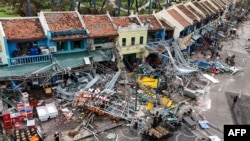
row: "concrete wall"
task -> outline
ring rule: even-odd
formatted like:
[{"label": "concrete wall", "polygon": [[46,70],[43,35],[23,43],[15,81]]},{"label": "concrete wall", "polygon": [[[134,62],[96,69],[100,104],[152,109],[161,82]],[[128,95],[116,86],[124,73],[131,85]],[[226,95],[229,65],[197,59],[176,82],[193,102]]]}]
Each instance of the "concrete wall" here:
[{"label": "concrete wall", "polygon": [[0,65],[8,64],[7,58],[6,45],[5,40],[5,36],[1,22],[0,23]]},{"label": "concrete wall", "polygon": [[[119,50],[121,54],[130,54],[142,52],[140,51],[146,48],[145,47],[147,42],[147,35],[148,33],[146,25],[145,27],[135,26],[137,27],[133,27],[119,28],[118,31],[119,35],[117,39],[118,43],[118,50]],[[131,38],[134,37],[135,37],[135,45],[131,45]],[[126,40],[126,46],[122,46],[122,39],[125,38]],[[140,37],[143,37],[143,42],[141,45],[140,42]]]}]

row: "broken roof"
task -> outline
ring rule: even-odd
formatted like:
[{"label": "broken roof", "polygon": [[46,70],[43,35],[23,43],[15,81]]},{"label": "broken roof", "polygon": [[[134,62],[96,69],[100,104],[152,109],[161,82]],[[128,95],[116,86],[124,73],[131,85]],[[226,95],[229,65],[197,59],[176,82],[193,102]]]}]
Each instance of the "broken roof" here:
[{"label": "broken roof", "polygon": [[165,27],[167,31],[172,30],[174,30],[174,28],[171,24],[170,26],[170,22],[169,24],[166,20],[162,19],[159,19],[159,20],[164,27]]},{"label": "broken roof", "polygon": [[82,17],[86,26],[90,33],[90,37],[100,37],[109,36],[118,35],[118,34],[109,16],[107,15],[83,15]]},{"label": "broken roof", "polygon": [[186,15],[191,19],[194,21],[198,21],[198,20],[194,14],[190,11],[189,10],[189,9],[185,7],[187,6],[182,5],[178,5],[177,8],[179,9]]},{"label": "broken roof", "polygon": [[112,17],[113,22],[116,26],[120,27],[118,26],[123,27],[127,27],[132,23],[134,23],[138,25],[141,25],[139,19],[138,18],[133,16],[134,17],[130,16],[132,17],[126,16],[122,17]]},{"label": "broken roof", "polygon": [[197,16],[201,18],[205,18],[201,15],[203,14],[201,14],[197,11],[190,5],[187,5],[187,8],[191,11]]},{"label": "broken roof", "polygon": [[197,2],[193,2],[194,5],[203,12],[206,16],[211,14],[201,5],[201,4]]},{"label": "broken roof", "polygon": [[138,17],[142,22],[145,26],[148,22],[150,23],[149,30],[162,30],[163,28],[161,24],[154,15],[139,15]]},{"label": "broken roof", "polygon": [[4,19],[0,19],[0,20],[2,24],[5,35],[7,39],[7,40],[11,41],[28,40],[36,40],[45,39],[45,34],[43,30],[42,26],[38,18],[36,17],[29,18],[31,17],[27,18],[16,18]]},{"label": "broken roof", "polygon": [[181,16],[176,10],[172,9],[166,11],[179,23],[185,28],[191,25],[190,24],[190,23]]},{"label": "broken roof", "polygon": [[[52,40],[61,40],[68,39],[85,38],[86,36],[86,34],[82,32],[77,32],[75,31],[83,31],[84,29],[84,27],[80,20],[80,18],[76,11],[72,12],[44,12],[44,15],[47,23],[49,27],[49,30],[53,33],[64,33],[63,34],[62,36],[61,34],[53,36],[53,34],[52,35]],[[77,34],[72,34],[73,32],[76,32],[76,33]]]}]

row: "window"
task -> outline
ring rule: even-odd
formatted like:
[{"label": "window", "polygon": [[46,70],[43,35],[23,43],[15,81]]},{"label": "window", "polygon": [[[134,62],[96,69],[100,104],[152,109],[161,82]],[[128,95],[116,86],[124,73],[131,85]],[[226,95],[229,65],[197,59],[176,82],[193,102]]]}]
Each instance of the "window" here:
[{"label": "window", "polygon": [[143,36],[140,36],[140,44],[143,44]]},{"label": "window", "polygon": [[135,37],[132,37],[131,40],[131,45],[135,45]]},{"label": "window", "polygon": [[58,42],[57,43],[57,50],[61,51],[66,50],[67,50],[67,42],[66,41],[64,42],[60,41]]},{"label": "window", "polygon": [[81,48],[81,41],[74,41],[73,49],[74,48]]},{"label": "window", "polygon": [[126,38],[122,38],[122,46],[126,46]]}]

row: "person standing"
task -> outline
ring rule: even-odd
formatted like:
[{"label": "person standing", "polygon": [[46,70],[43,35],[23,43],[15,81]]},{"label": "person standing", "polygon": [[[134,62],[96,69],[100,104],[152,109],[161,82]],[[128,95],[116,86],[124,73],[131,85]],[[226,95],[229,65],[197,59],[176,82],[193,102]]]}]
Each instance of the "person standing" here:
[{"label": "person standing", "polygon": [[233,100],[233,108],[234,108],[237,102],[239,97],[237,96],[235,96]]}]

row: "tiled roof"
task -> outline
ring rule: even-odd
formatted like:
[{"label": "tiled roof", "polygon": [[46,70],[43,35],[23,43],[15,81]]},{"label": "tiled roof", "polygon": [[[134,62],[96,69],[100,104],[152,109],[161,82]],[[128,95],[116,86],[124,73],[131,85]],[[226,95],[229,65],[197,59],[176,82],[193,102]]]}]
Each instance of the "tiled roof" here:
[{"label": "tiled roof", "polygon": [[46,20],[47,23],[49,27],[50,31],[55,32],[64,31],[75,30],[79,30],[84,29],[83,25],[82,25],[78,16],[76,12],[47,12],[49,13],[44,13]]},{"label": "tiled roof", "polygon": [[45,35],[42,27],[40,22],[38,18],[21,18],[19,19],[0,19],[1,23],[2,23],[3,29],[5,33],[7,40],[25,40],[30,39],[32,40],[45,39]]},{"label": "tiled roof", "polygon": [[183,5],[179,5],[177,6],[178,8],[179,9],[191,19],[194,21],[196,20],[197,22],[197,19],[195,15],[191,12],[190,12],[188,8],[187,8]]},{"label": "tiled roof", "polygon": [[90,36],[93,37],[101,37],[114,35],[118,35],[118,34],[113,25],[108,15],[83,15],[82,17],[86,27],[90,33]]},{"label": "tiled roof", "polygon": [[212,3],[222,11],[223,9],[223,7],[218,4],[215,0],[211,0]]},{"label": "tiled roof", "polygon": [[200,6],[201,4],[204,8],[205,9],[210,13],[208,14],[217,13],[213,11],[208,7],[209,6],[204,3],[205,2],[200,2]]},{"label": "tiled roof", "polygon": [[224,6],[226,6],[226,2],[222,0],[216,0],[216,1]]},{"label": "tiled roof", "polygon": [[203,12],[206,16],[209,15],[210,15],[208,11],[207,10],[202,7],[204,6],[202,6],[197,2],[193,2],[194,5]]},{"label": "tiled roof", "polygon": [[140,20],[143,24],[147,24],[145,23],[149,22],[151,26],[150,26],[149,30],[159,30],[163,29],[163,28],[159,22],[154,15],[140,15],[138,16]]},{"label": "tiled roof", "polygon": [[[71,31],[84,30],[84,28],[77,13],[75,12],[48,12],[44,13],[45,18],[51,32],[64,32]],[[62,35],[56,35],[52,36],[52,40],[59,40],[76,39],[80,39],[88,37],[83,33],[71,34],[71,32],[67,32],[69,33],[65,33]]]},{"label": "tiled roof", "polygon": [[136,17],[112,17],[113,23],[117,26],[123,27],[127,27],[130,25],[128,24],[134,23],[138,25],[140,25],[140,23]]},{"label": "tiled roof", "polygon": [[218,12],[218,10],[215,10],[217,9],[212,6],[214,5],[211,5],[208,1],[204,1],[204,5],[205,5],[209,8],[215,12]]},{"label": "tiled roof", "polygon": [[158,20],[160,21],[162,25],[166,28],[167,32],[169,30],[174,30],[174,28],[165,21],[162,19]]},{"label": "tiled roof", "polygon": [[203,16],[190,5],[189,5],[186,7],[196,15],[201,18],[203,18]]},{"label": "tiled roof", "polygon": [[176,10],[172,9],[166,11],[178,22],[185,28],[191,25],[190,24],[190,23],[183,18]]},{"label": "tiled roof", "polygon": [[226,4],[227,3],[232,4],[233,2],[233,0],[221,0]]}]

